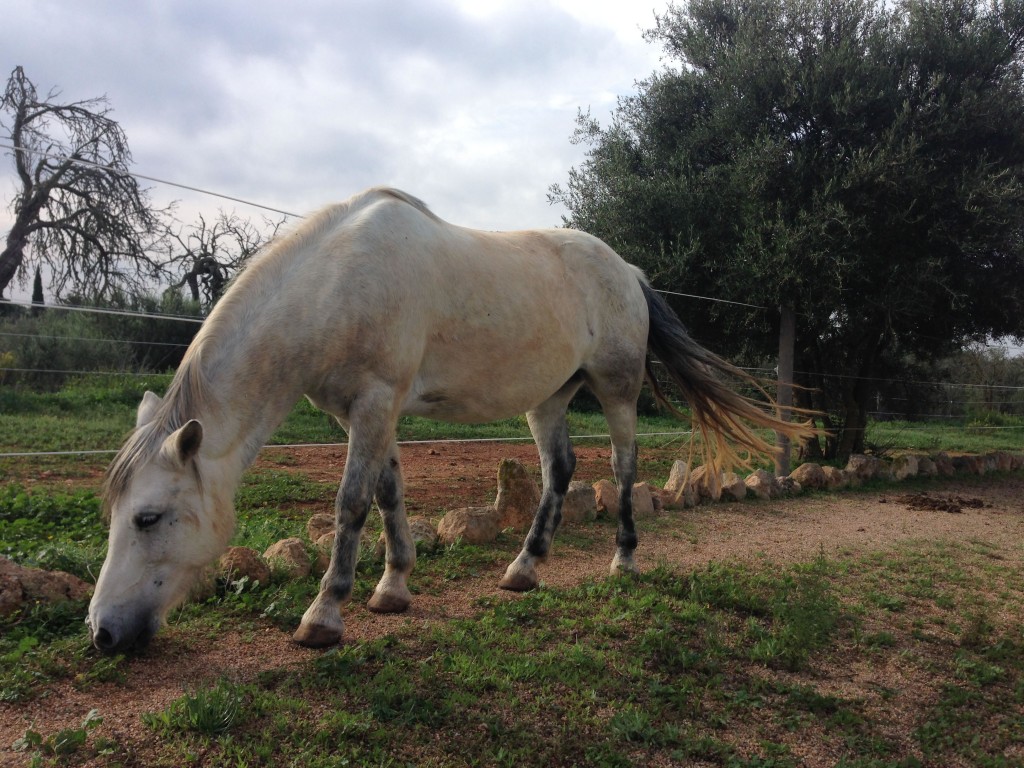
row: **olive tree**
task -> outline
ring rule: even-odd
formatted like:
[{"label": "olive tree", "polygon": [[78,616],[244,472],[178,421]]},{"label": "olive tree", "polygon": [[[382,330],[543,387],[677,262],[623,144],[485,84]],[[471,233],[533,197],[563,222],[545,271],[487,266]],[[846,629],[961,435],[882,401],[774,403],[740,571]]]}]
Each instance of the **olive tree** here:
[{"label": "olive tree", "polygon": [[[1024,1],[900,0],[883,4],[864,0],[693,0],[670,6],[647,36],[664,47],[666,65],[621,100],[608,126],[581,112],[574,140],[588,145],[587,157],[550,196],[569,210],[565,223],[595,233],[648,271],[658,287],[770,307],[788,307],[797,314],[796,367],[804,403],[822,409],[836,437],[825,448],[841,456],[861,449],[875,379],[899,374],[902,359],[944,356],[972,341],[1024,332]],[[750,361],[770,359],[777,349],[777,313],[690,300],[676,305],[699,339]]]}]

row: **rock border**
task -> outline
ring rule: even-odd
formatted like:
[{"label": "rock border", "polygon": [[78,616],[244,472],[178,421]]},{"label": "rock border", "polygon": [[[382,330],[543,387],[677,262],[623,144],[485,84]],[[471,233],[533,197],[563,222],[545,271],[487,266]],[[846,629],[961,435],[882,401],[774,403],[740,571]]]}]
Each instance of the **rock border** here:
[{"label": "rock border", "polygon": [[[638,481],[633,488],[634,517],[641,520],[669,510],[682,510],[703,504],[736,502],[751,498],[769,500],[817,490],[838,491],[873,481],[894,483],[917,477],[983,476],[993,472],[1008,472],[1024,470],[1024,453],[996,451],[983,454],[901,453],[888,460],[873,455],[853,454],[844,469],[804,461],[787,476],[778,477],[763,469],[752,471],[745,479],[726,471],[718,479],[708,477],[704,466],[692,468],[684,461],[675,461],[664,488]],[[541,489],[522,464],[513,458],[499,462],[497,501],[490,506],[454,509],[446,513],[436,525],[425,517],[410,517],[414,540],[420,551],[462,543],[483,544],[493,542],[502,531],[526,532],[532,522]],[[239,584],[243,578],[250,589],[269,585],[273,573],[284,579],[299,580],[325,572],[334,536],[334,514],[316,513],[307,522],[308,543],[294,536],[273,544],[262,554],[245,547],[231,547],[190,592],[190,600],[203,600],[215,592],[217,577]],[[9,615],[25,604],[85,598],[91,593],[92,586],[67,574],[22,568],[0,557],[0,616]],[[590,485],[580,481],[572,482],[563,505],[563,524],[576,524],[618,516],[618,493],[615,485],[605,478]],[[379,561],[384,559],[383,533],[375,542],[365,535],[360,545]]]},{"label": "rock border", "polygon": [[[869,454],[853,454],[843,469],[805,461],[787,476],[779,477],[763,469],[755,470],[744,478],[726,471],[714,483],[703,466],[692,468],[684,461],[676,461],[663,488],[637,481],[633,490],[634,517],[640,519],[711,503],[732,503],[752,498],[766,500],[796,496],[808,491],[839,491],[873,481],[892,483],[916,477],[947,477],[1024,470],[1024,454],[999,451],[976,455],[957,455],[904,452],[889,460]],[[461,543],[482,544],[494,542],[502,531],[524,533],[532,522],[541,489],[520,461],[505,458],[499,462],[496,502],[488,506],[459,508],[448,511],[436,525],[424,517],[411,518],[418,547],[453,546]],[[563,524],[576,524],[618,516],[618,491],[613,483],[604,478],[592,484],[574,480],[563,504]],[[308,534],[321,559],[325,561],[333,535],[333,514],[319,513],[310,520]],[[376,543],[365,539],[362,546],[371,547],[377,561],[384,558],[383,533]],[[326,561],[312,571],[322,573]]]}]

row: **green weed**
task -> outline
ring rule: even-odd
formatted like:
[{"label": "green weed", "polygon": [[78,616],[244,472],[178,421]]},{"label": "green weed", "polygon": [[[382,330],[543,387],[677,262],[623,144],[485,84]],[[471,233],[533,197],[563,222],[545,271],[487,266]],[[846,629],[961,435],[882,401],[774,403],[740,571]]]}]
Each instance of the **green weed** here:
[{"label": "green weed", "polygon": [[31,765],[41,765],[44,757],[54,758],[62,762],[69,760],[85,747],[91,731],[103,722],[103,718],[99,716],[98,710],[92,709],[87,714],[80,727],[65,729],[45,737],[40,732],[30,729],[11,746],[17,752],[32,753]]},{"label": "green weed", "polygon": [[259,708],[256,698],[242,686],[223,680],[209,689],[188,694],[176,700],[166,709],[158,713],[144,713],[142,717],[144,724],[161,734],[168,735],[187,733],[214,736],[230,731],[254,715]]}]

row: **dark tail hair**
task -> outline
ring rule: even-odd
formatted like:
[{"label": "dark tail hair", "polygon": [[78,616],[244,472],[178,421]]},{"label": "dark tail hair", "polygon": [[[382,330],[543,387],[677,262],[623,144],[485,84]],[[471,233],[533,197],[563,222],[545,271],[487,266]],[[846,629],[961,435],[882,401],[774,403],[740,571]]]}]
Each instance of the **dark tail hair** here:
[{"label": "dark tail hair", "polygon": [[[778,413],[778,406],[754,377],[704,348],[691,338],[681,321],[665,300],[642,280],[642,289],[648,305],[650,321],[647,349],[663,364],[689,404],[694,432],[700,434],[704,465],[711,471],[708,480],[716,485],[721,471],[738,465],[749,467],[751,457],[740,456],[734,444],[756,456],[775,456],[776,448],[753,430],[752,426],[772,429],[795,440],[816,434],[816,430],[808,423],[789,422],[764,410],[766,406]],[[716,374],[721,374],[754,386],[764,397],[763,403],[732,391]],[[657,402],[679,416],[686,418],[667,398],[653,373],[649,359],[646,370],[647,380]]]}]

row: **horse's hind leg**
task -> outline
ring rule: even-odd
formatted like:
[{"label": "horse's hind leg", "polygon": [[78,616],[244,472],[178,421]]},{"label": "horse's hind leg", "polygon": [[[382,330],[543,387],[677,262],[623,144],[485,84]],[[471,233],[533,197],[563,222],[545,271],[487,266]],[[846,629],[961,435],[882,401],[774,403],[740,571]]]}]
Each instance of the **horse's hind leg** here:
[{"label": "horse's hind leg", "polygon": [[407,586],[407,580],[416,562],[416,552],[405,510],[402,473],[398,455],[398,446],[393,443],[390,455],[382,470],[377,484],[375,496],[383,520],[386,549],[384,574],[367,605],[370,610],[384,613],[404,611],[409,605],[412,597]]},{"label": "horse's hind leg", "polygon": [[610,567],[612,575],[621,572],[637,572],[633,556],[638,543],[638,539],[633,518],[632,491],[636,476],[637,452],[635,437],[636,419],[636,403],[623,403],[615,405],[602,405],[610,430],[612,445],[612,467],[619,494],[619,518],[616,539],[616,551]]},{"label": "horse's hind leg", "polygon": [[557,394],[527,415],[529,426],[539,449],[542,471],[542,497],[535,517],[520,554],[509,566],[499,584],[501,588],[516,591],[525,591],[536,587],[539,580],[535,566],[546,559],[555,532],[561,520],[561,508],[575,468],[576,459],[569,438],[566,412],[568,404],[579,387],[579,382],[570,382]]}]

